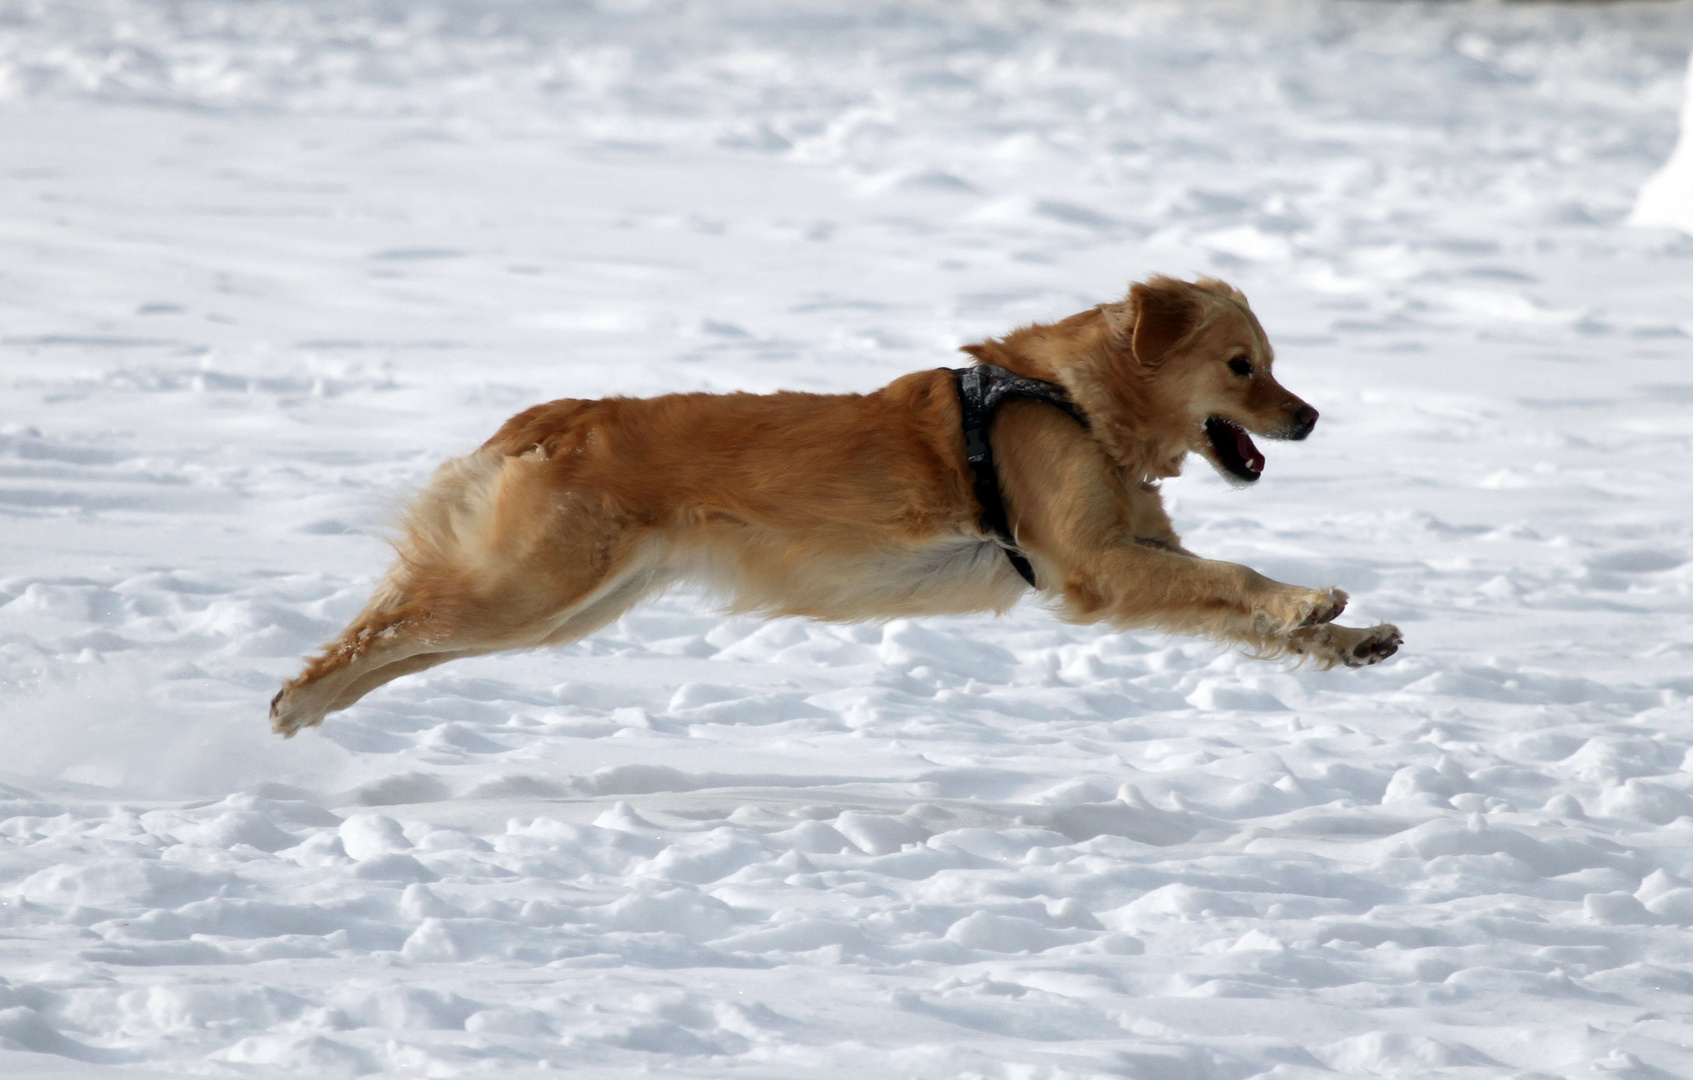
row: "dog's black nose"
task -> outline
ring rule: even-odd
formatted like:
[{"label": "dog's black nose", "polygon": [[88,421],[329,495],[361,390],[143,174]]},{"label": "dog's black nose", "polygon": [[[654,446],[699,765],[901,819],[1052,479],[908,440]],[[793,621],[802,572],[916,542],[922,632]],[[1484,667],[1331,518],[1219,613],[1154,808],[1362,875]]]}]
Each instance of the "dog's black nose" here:
[{"label": "dog's black nose", "polygon": [[1295,440],[1305,439],[1312,431],[1319,417],[1318,411],[1313,407],[1307,404],[1303,404],[1292,414],[1292,432],[1290,437]]}]

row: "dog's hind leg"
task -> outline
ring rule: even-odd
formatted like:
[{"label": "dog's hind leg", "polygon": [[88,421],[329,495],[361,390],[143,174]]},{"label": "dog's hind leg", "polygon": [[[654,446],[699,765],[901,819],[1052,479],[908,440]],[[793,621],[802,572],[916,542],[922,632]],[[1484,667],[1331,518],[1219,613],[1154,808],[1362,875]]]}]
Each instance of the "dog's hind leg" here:
[{"label": "dog's hind leg", "polygon": [[438,643],[419,633],[418,622],[393,612],[384,612],[373,603],[318,655],[310,659],[300,675],[286,683],[271,701],[270,712],[274,732],[290,737],[302,728],[317,725],[328,712],[345,708],[376,687],[396,677],[425,668],[451,657],[458,650],[430,648]]},{"label": "dog's hind leg", "polygon": [[320,722],[325,714],[345,708],[388,681],[456,658],[571,641],[610,622],[652,589],[667,582],[657,543],[590,493],[558,491],[539,456],[502,457],[484,452],[445,466],[408,515],[398,561],[366,607],[349,626],[280,691],[270,706],[274,731],[287,736]]},{"label": "dog's hind leg", "polygon": [[486,650],[463,649],[458,651],[421,653],[367,670],[352,680],[328,706],[324,712],[336,712],[347,708],[372,691],[401,676],[416,673],[449,661],[485,654]]},{"label": "dog's hind leg", "polygon": [[501,651],[568,643],[608,624],[668,579],[643,565],[637,553],[595,573],[575,574],[583,587],[558,589],[527,588],[521,601],[508,589],[468,592],[449,597],[435,596],[427,605],[407,602],[397,612],[375,602],[295,678],[285,685],[271,704],[272,729],[286,737],[320,722],[327,713],[343,710],[388,681],[454,660]]}]

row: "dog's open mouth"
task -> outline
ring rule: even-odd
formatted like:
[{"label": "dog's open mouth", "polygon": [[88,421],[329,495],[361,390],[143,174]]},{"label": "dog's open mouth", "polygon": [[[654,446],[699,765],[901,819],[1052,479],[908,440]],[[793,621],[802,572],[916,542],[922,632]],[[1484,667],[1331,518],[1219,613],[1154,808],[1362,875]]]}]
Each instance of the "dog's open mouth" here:
[{"label": "dog's open mouth", "polygon": [[1206,420],[1205,431],[1211,445],[1213,461],[1226,472],[1236,478],[1249,483],[1259,479],[1265,466],[1265,459],[1243,427],[1221,417],[1213,416]]}]

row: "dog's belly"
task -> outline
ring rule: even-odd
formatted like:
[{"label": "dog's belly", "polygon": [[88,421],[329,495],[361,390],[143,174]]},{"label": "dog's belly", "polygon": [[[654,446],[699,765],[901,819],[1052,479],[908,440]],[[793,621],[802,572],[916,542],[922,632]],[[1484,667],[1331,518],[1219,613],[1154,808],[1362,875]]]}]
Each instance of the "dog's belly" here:
[{"label": "dog's belly", "polygon": [[720,594],[733,610],[841,621],[851,621],[1003,610],[1013,606],[1027,587],[996,543],[965,535],[952,535],[901,548],[825,549],[803,542],[785,544],[774,538],[747,545],[704,545],[674,552],[676,573]]}]

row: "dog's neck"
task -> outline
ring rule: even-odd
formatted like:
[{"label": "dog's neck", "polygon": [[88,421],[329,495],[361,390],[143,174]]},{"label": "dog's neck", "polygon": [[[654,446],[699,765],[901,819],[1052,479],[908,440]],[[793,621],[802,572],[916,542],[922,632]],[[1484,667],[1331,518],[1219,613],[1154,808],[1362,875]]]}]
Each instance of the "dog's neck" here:
[{"label": "dog's neck", "polygon": [[999,365],[1023,376],[1059,383],[1090,418],[1092,435],[1132,482],[1154,481],[1178,475],[1191,446],[1188,434],[1180,424],[1159,423],[1169,410],[1158,401],[1149,379],[1138,369],[1122,334],[1114,333],[1097,307],[1053,324],[1039,324],[1018,329],[1002,339],[992,340],[964,349],[982,362]]}]

